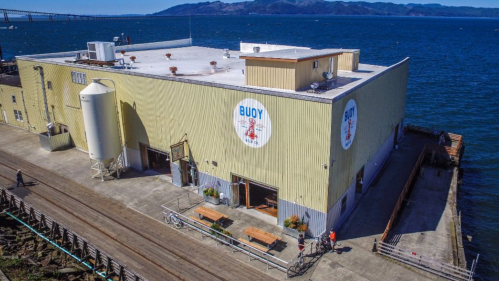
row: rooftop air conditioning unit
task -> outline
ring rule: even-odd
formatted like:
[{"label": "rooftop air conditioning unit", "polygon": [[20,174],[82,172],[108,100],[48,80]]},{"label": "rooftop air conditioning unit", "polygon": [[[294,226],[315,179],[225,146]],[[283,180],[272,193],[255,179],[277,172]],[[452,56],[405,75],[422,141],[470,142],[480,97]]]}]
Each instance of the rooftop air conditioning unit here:
[{"label": "rooftop air conditioning unit", "polygon": [[114,42],[87,42],[89,58],[90,60],[105,61],[114,61],[115,59],[115,46]]}]

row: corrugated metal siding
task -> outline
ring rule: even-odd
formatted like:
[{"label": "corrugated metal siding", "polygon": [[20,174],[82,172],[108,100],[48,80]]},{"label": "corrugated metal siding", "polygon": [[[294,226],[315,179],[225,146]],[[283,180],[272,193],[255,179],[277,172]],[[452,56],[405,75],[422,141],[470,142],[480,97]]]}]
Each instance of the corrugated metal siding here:
[{"label": "corrugated metal siding", "polygon": [[369,161],[365,166],[363,182],[364,182],[363,189],[364,193],[370,185],[375,176],[379,171],[383,165],[392,150],[394,141],[394,137],[395,131],[388,138],[377,153]]},{"label": "corrugated metal siding", "polygon": [[125,147],[126,162],[126,166],[129,167],[133,167],[131,168],[135,169],[139,171],[142,171],[142,165],[140,151],[138,150],[133,149],[129,147]]},{"label": "corrugated metal siding", "polygon": [[[71,83],[71,70],[87,73],[87,82],[94,78],[109,78],[115,80],[119,103],[124,115],[124,132],[128,147],[139,151],[139,142],[170,152],[170,146],[182,140],[188,140],[191,161],[197,162],[199,171],[208,171],[212,176],[231,182],[231,172],[277,188],[281,199],[291,201],[303,194],[303,205],[322,212],[326,211],[326,191],[328,184],[328,170],[323,168],[322,164],[328,164],[330,152],[331,104],[313,102],[212,87],[101,71],[97,69],[87,69],[18,60],[22,70],[22,84],[27,86],[25,91],[35,99],[41,100],[41,90],[38,73],[32,69],[33,64],[41,64],[45,71],[46,81],[52,81],[54,90],[48,91],[49,109],[51,113],[55,112],[56,121],[68,125],[72,137],[77,147],[87,151],[83,122],[83,117],[79,108],[66,106],[64,99],[65,95],[78,95],[85,85]],[[234,109],[239,102],[248,97],[257,100],[266,107],[272,122],[272,135],[266,145],[260,148],[252,148],[243,143],[236,134],[233,122]],[[172,164],[173,182],[180,186],[180,177],[177,166]],[[38,102],[31,107],[43,109],[43,102]],[[112,88],[112,82],[101,81]],[[216,167],[212,165],[212,161],[219,163]],[[43,124],[40,116],[38,123]]]},{"label": "corrugated metal siding", "polygon": [[[6,121],[11,125],[26,129],[28,129],[28,125],[27,118],[23,104],[22,95],[22,88],[6,85],[0,85],[0,122],[6,123]],[[23,121],[18,121],[15,117],[14,110],[19,110],[22,114]],[[4,116],[2,110],[4,110],[7,116],[7,120],[4,121]],[[12,96],[15,96],[16,102],[15,104],[13,103]]]},{"label": "corrugated metal siding", "polygon": [[294,90],[296,89],[296,70],[297,64],[289,62],[270,61],[250,60],[246,60],[246,68],[245,72],[246,78],[246,84],[249,85],[263,87],[283,89]]},{"label": "corrugated metal siding", "polygon": [[[369,83],[339,99],[334,101],[332,112],[331,163],[335,162],[330,170],[330,181],[328,200],[328,209],[335,205],[348,188],[354,183],[356,174],[379,150],[404,116],[408,71],[408,61],[407,61],[388,70]],[[341,123],[345,106],[350,99],[356,100],[357,108],[357,124],[356,133],[352,145],[348,150],[344,150],[341,143]]]},{"label": "corrugated metal siding", "polygon": [[354,71],[358,70],[359,59],[360,55],[360,51],[356,50],[357,51],[346,51],[338,57],[338,68],[339,70],[350,71]]},{"label": "corrugated metal siding", "polygon": [[63,134],[54,135],[50,137],[49,137],[44,134],[38,134],[40,142],[42,148],[49,151],[52,151],[65,148],[71,146],[71,141],[70,134],[68,133],[61,133]]},{"label": "corrugated metal siding", "polygon": [[[73,69],[70,67],[60,66],[49,64],[18,60],[18,65],[25,98],[26,106],[28,112],[31,125],[35,127],[35,131],[41,133],[46,131],[46,116],[43,101],[40,76],[38,71],[33,70],[33,65],[41,65],[44,70],[44,80],[45,84],[50,80],[52,83],[52,91],[45,85],[46,91],[49,114],[52,122],[67,125],[72,139],[77,147],[86,151],[88,150],[85,137],[83,117],[79,104],[79,92],[84,89],[87,85],[73,83],[71,79],[71,71],[74,70],[85,73],[89,71],[78,69]],[[92,81],[87,73],[87,82]]]},{"label": "corrugated metal siding", "polygon": [[313,69],[314,60],[298,62],[296,68],[296,72],[295,89],[300,89],[305,87],[309,87],[311,83],[315,82],[319,82],[326,81],[322,73],[330,71],[330,58],[325,58],[318,59],[318,68]]},{"label": "corrugated metal siding", "polygon": [[182,186],[181,179],[181,174],[179,169],[179,165],[178,165],[175,163],[171,163],[172,181],[173,184],[177,186]]},{"label": "corrugated metal siding", "polygon": [[307,235],[309,236],[316,237],[322,233],[325,230],[326,214],[325,212],[320,212],[300,205],[300,204],[280,199],[279,198],[278,205],[278,224],[282,226],[285,219],[293,215],[297,215],[300,219],[304,216],[304,221],[308,223],[308,228]]},{"label": "corrugated metal siding", "polygon": [[[327,220],[326,229],[330,229],[333,228],[338,229],[350,214],[354,208],[355,204],[355,189],[356,183],[354,182],[340,198],[332,208],[328,211],[327,216]],[[342,200],[346,195],[346,206],[345,211],[341,214]]]},{"label": "corrugated metal siding", "polygon": [[[199,182],[198,186],[202,186],[205,188],[212,187],[216,188],[219,192],[224,194],[224,197],[229,198],[231,198],[231,187],[230,182],[216,177],[212,175],[200,172],[198,172],[198,178]],[[199,194],[202,194],[203,189],[199,189]],[[226,200],[227,203],[230,200]]]}]

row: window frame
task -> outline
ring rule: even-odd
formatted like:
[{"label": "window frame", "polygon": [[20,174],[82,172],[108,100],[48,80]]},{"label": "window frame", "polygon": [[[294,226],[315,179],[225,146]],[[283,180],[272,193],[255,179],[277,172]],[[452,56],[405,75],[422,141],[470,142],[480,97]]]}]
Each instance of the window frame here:
[{"label": "window frame", "polygon": [[14,109],[14,115],[16,120],[20,122],[24,122],[23,119],[22,112],[19,110]]},{"label": "window frame", "polygon": [[72,82],[78,84],[87,85],[87,82],[86,73],[82,72],[75,71],[71,71],[71,74]]},{"label": "window frame", "polygon": [[13,104],[17,104],[17,99],[15,95],[11,95],[11,97]]}]

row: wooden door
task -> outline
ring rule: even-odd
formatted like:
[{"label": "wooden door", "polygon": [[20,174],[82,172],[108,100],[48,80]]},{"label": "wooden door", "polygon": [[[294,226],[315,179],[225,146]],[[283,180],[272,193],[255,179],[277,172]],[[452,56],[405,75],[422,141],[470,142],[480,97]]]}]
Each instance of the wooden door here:
[{"label": "wooden door", "polygon": [[239,190],[239,186],[240,184],[238,183],[239,181],[238,177],[233,175],[232,178],[231,189],[232,193],[231,206],[234,208],[238,207],[240,204],[239,196],[240,196]]},{"label": "wooden door", "polygon": [[141,163],[142,169],[143,171],[149,169],[148,156],[147,150],[147,146],[145,144],[139,143],[139,148],[141,156]]},{"label": "wooden door", "polygon": [[181,176],[182,186],[184,186],[188,185],[188,172],[187,162],[182,160],[180,160],[181,172]]}]

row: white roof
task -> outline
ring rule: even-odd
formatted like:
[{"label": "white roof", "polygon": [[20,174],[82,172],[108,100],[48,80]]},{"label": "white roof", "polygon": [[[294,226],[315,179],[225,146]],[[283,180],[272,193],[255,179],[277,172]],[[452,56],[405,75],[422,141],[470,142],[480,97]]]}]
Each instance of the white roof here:
[{"label": "white roof", "polygon": [[[319,90],[315,93],[308,93],[309,88],[296,91],[273,88],[266,88],[246,85],[244,76],[245,60],[238,56],[268,56],[265,52],[253,54],[246,54],[236,51],[230,51],[230,58],[223,58],[224,50],[197,46],[166,48],[152,50],[143,50],[129,51],[122,57],[117,47],[116,55],[117,59],[129,65],[131,56],[135,56],[136,60],[131,69],[126,69],[117,62],[115,67],[104,68],[97,66],[90,66],[72,63],[77,52],[72,52],[26,56],[17,58],[45,62],[62,64],[82,68],[97,69],[114,72],[127,73],[155,78],[180,81],[188,83],[205,84],[216,87],[220,87],[300,99],[331,103],[331,100],[367,81],[367,80],[388,69],[388,67],[363,64],[359,64],[359,70],[354,72],[344,71],[338,71],[338,77],[332,80],[332,88],[328,90]],[[342,49],[311,50],[303,49],[291,49],[268,52],[269,55],[281,54],[281,57],[298,58],[342,52]],[[168,69],[173,66],[177,67],[177,76],[173,76]],[[211,61],[217,61],[216,68],[212,71]],[[167,60],[165,54],[171,53],[171,59]],[[76,51],[81,53],[87,51]]]},{"label": "white roof", "polygon": [[297,61],[311,59],[318,57],[333,56],[341,54],[343,52],[339,49],[325,49],[321,50],[305,49],[286,49],[284,50],[279,50],[266,52],[262,52],[249,54],[245,54],[244,57],[253,58],[257,59],[260,58],[271,59],[294,60],[299,60]]}]

